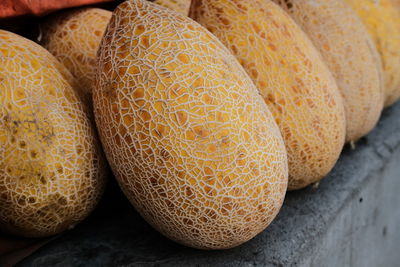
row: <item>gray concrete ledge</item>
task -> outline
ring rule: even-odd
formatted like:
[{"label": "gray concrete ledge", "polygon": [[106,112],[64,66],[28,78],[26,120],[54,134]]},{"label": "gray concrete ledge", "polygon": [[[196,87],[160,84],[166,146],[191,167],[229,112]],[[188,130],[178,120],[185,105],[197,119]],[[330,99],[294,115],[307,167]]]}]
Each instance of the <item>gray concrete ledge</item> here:
[{"label": "gray concrete ledge", "polygon": [[302,191],[288,193],[284,206],[277,218],[268,229],[249,242],[239,247],[225,251],[201,251],[184,247],[166,239],[145,223],[124,198],[116,187],[112,185],[96,212],[87,220],[80,225],[44,247],[22,262],[20,266],[186,266],[338,266],[400,266],[400,102],[385,111],[378,126],[370,135],[359,142],[355,151],[346,147],[334,171],[322,181],[318,189],[308,188]]}]

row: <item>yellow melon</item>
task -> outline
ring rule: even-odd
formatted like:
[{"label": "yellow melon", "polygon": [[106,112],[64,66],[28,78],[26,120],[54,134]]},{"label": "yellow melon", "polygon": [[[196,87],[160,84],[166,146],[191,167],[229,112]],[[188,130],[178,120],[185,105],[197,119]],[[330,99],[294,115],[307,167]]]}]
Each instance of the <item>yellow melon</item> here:
[{"label": "yellow melon", "polygon": [[41,31],[42,33],[41,44],[57,58],[62,63],[63,63],[79,82],[86,98],[91,100],[91,89],[94,78],[96,63],[96,56],[99,44],[112,14],[110,11],[97,8],[81,8],[63,12],[52,16],[41,24]]},{"label": "yellow melon", "polygon": [[208,31],[187,17],[152,3],[144,1],[128,1],[121,4],[115,11],[99,49],[99,65],[93,97],[95,117],[107,158],[123,190],[135,207],[146,220],[163,234],[176,241],[189,246],[204,249],[222,249],[236,246],[250,239],[263,230],[274,219],[282,204],[287,186],[287,163],[285,147],[279,129],[251,80],[232,54]]},{"label": "yellow melon", "polygon": [[190,16],[207,28],[221,40],[232,52],[238,59],[257,86],[280,128],[287,148],[289,165],[289,189],[300,189],[323,178],[332,168],[335,164],[343,147],[345,136],[345,122],[343,102],[334,79],[321,58],[319,53],[305,34],[296,24],[279,6],[268,0],[193,0]]},{"label": "yellow melon", "polygon": [[346,114],[347,127],[346,136],[347,141],[356,141],[374,128],[380,116],[383,107],[384,95],[383,72],[378,52],[372,40],[369,36],[367,30],[354,11],[342,0],[301,0],[293,1],[273,0],[278,4],[296,21],[310,38],[323,57],[336,80],[340,91],[343,97]]},{"label": "yellow melon", "polygon": [[392,0],[346,0],[354,9],[363,21],[372,37],[381,56],[384,70],[385,88],[385,106],[389,106],[395,102],[400,98],[400,10],[396,8]]},{"label": "yellow melon", "polygon": [[53,235],[73,226],[87,216],[97,203],[103,190],[105,179],[105,163],[91,123],[82,102],[71,85],[76,86],[71,75],[48,51],[31,41],[12,33],[0,30],[0,228],[4,231],[19,235],[34,237]]}]

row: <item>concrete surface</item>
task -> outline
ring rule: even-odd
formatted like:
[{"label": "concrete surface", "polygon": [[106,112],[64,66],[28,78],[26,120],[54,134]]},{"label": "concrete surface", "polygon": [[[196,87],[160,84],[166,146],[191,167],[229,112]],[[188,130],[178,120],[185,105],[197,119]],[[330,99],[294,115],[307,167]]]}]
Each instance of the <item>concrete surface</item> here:
[{"label": "concrete surface", "polygon": [[359,142],[355,150],[346,148],[333,172],[322,181],[318,189],[308,188],[302,191],[288,193],[284,206],[277,218],[265,231],[246,244],[230,250],[222,251],[203,251],[187,248],[170,241],[159,234],[141,219],[113,184],[95,213],[82,224],[41,249],[33,255],[22,262],[19,266],[181,266],[345,266],[400,266],[400,103],[385,111],[378,126],[370,135]]}]

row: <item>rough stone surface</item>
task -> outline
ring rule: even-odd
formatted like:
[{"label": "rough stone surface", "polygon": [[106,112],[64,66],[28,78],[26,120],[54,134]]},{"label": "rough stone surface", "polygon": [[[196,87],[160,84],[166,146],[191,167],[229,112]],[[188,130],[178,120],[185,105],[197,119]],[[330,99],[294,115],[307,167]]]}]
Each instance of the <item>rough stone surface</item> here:
[{"label": "rough stone surface", "polygon": [[160,266],[252,266],[256,265],[277,266],[398,266],[400,259],[398,248],[400,244],[400,231],[397,227],[400,223],[400,163],[400,102],[385,111],[378,126],[370,135],[359,142],[355,150],[346,148],[333,172],[321,182],[317,189],[308,188],[301,191],[288,193],[284,206],[277,218],[266,230],[246,244],[233,249],[222,251],[204,251],[183,247],[161,236],[140,218],[113,184],[95,213],[82,224],[41,249],[36,253],[22,262],[19,266]]}]

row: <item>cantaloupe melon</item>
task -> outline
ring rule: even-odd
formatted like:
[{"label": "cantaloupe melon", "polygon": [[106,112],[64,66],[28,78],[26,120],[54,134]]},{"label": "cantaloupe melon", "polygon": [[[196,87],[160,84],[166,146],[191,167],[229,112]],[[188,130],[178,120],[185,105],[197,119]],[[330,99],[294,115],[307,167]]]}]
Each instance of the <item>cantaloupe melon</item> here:
[{"label": "cantaloupe melon", "polygon": [[42,33],[41,44],[56,57],[59,61],[65,65],[68,69],[76,78],[80,84],[86,98],[91,99],[91,88],[93,83],[96,64],[96,56],[99,44],[109,21],[112,13],[109,11],[97,8],[81,8],[57,13],[46,20],[41,24],[41,31]]},{"label": "cantaloupe melon", "polygon": [[32,237],[53,235],[73,226],[87,216],[97,203],[103,190],[105,179],[105,163],[91,123],[82,102],[72,87],[76,85],[72,76],[48,51],[31,41],[12,33],[0,30],[0,230],[15,234]]},{"label": "cantaloupe melon", "polygon": [[250,239],[263,230],[274,219],[282,204],[287,186],[287,163],[285,147],[278,127],[251,80],[232,54],[208,31],[187,17],[152,3],[144,1],[128,1],[121,4],[115,11],[99,49],[99,65],[93,97],[95,117],[107,158],[123,190],[135,207],[146,220],[163,234],[176,241],[189,246],[204,249],[222,249],[236,246]]},{"label": "cantaloupe melon", "polygon": [[289,169],[289,189],[300,189],[323,178],[332,168],[335,164],[343,147],[345,136],[345,119],[343,103],[335,81],[318,52],[306,35],[296,24],[279,6],[268,0],[192,0],[190,16],[207,28],[225,44],[239,60],[255,83],[279,126],[285,142],[288,153]]},{"label": "cantaloupe melon", "polygon": [[170,9],[178,12],[186,16],[188,16],[189,11],[191,2],[191,0],[149,0],[154,2],[157,4],[161,5]]},{"label": "cantaloupe melon", "polygon": [[391,0],[345,0],[350,4],[360,17],[366,26],[375,43],[378,50],[381,56],[384,70],[385,88],[385,106],[389,106],[395,102],[400,98],[400,11],[394,6],[394,2]]},{"label": "cantaloupe melon", "polygon": [[374,128],[380,116],[383,106],[384,96],[383,71],[378,52],[364,25],[353,10],[342,0],[272,0],[283,8],[301,27],[310,38],[323,57],[336,80],[340,91],[343,97],[346,114],[347,129],[346,134],[347,141],[356,141]]}]

